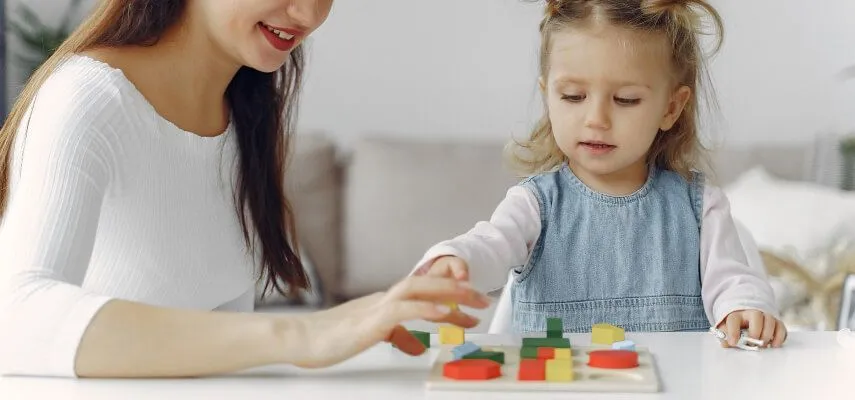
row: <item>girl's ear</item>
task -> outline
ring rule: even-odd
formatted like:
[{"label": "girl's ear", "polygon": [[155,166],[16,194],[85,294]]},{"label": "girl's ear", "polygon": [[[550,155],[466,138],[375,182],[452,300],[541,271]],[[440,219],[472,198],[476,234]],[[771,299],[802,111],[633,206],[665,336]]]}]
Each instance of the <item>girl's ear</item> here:
[{"label": "girl's ear", "polygon": [[680,116],[691,96],[691,89],[686,86],[680,86],[671,96],[666,111],[666,113],[663,117],[659,128],[663,131],[667,131],[672,128]]}]

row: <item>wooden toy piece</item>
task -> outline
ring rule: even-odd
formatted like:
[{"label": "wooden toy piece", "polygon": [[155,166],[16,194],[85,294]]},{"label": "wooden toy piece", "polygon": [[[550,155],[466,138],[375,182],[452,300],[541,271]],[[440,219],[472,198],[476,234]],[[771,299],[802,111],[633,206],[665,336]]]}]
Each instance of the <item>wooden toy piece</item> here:
[{"label": "wooden toy piece", "polygon": [[568,338],[523,338],[522,347],[541,347],[564,348],[571,348],[570,342]]},{"label": "wooden toy piece", "polygon": [[462,359],[445,363],[443,367],[443,375],[447,378],[458,380],[487,380],[497,378],[501,376],[501,365],[495,361],[482,359]]},{"label": "wooden toy piece", "polygon": [[598,351],[593,351],[589,353],[589,366],[597,368],[616,369],[625,369],[638,367],[638,353],[634,351],[620,350],[600,350]]},{"label": "wooden toy piece", "polygon": [[460,345],[464,343],[464,328],[452,325],[443,325],[439,327],[440,344],[445,344]]},{"label": "wooden toy piece", "polygon": [[459,310],[459,308],[458,304],[453,302],[450,302],[445,304],[450,310],[455,311]]},{"label": "wooden toy piece", "polygon": [[625,340],[625,336],[624,329],[605,323],[601,323],[592,325],[592,333],[591,340],[593,344],[609,345],[609,346],[616,342],[619,342]]},{"label": "wooden toy piece", "polygon": [[629,340],[624,340],[622,341],[616,342],[612,344],[612,348],[616,350],[623,350],[634,351],[635,349],[635,345],[633,341]]},{"label": "wooden toy piece", "polygon": [[553,359],[555,355],[555,348],[541,347],[537,349],[537,359],[541,359],[546,360]]},{"label": "wooden toy piece", "polygon": [[426,348],[430,348],[430,333],[428,332],[416,330],[410,330],[409,332],[419,340],[425,347]]},{"label": "wooden toy piece", "polygon": [[505,364],[505,353],[501,351],[485,351],[481,350],[463,356],[463,359],[486,359],[494,361],[500,364]]},{"label": "wooden toy piece", "polygon": [[[635,351],[615,350],[605,346],[585,344],[568,348],[553,348],[554,359],[535,359],[538,347],[531,348],[535,354],[530,358],[521,358],[520,344],[508,345],[485,345],[480,352],[468,355],[462,360],[452,360],[452,346],[440,347],[425,383],[427,389],[433,391],[452,391],[456,393],[497,393],[519,392],[536,393],[604,392],[621,393],[648,393],[661,391],[662,380],[652,353],[646,347],[636,344]],[[491,351],[504,353],[504,358],[499,377],[485,380],[466,380],[450,379],[443,374],[446,363],[475,360],[470,358]],[[569,352],[571,359],[563,359]]]},{"label": "wooden toy piece", "polygon": [[469,354],[480,350],[480,347],[471,342],[464,342],[463,344],[459,345],[452,350],[452,355],[454,360],[458,360]]},{"label": "wooden toy piece", "polygon": [[559,360],[568,360],[572,359],[572,353],[571,349],[567,348],[559,348],[554,350],[554,357],[552,358]]},{"label": "wooden toy piece", "polygon": [[545,380],[551,382],[568,382],[573,381],[574,375],[572,365],[572,360],[561,360],[554,359],[545,361],[545,367],[546,371],[545,376]]},{"label": "wooden toy piece", "polygon": [[537,359],[538,357],[539,347],[525,346],[520,349],[520,358],[523,359]]},{"label": "wooden toy piece", "polygon": [[547,318],[547,338],[559,338],[563,337],[563,323],[562,319],[558,318]]},{"label": "wooden toy piece", "polygon": [[542,381],[546,379],[546,360],[532,359],[521,359],[519,366],[518,375],[517,379],[521,381]]}]

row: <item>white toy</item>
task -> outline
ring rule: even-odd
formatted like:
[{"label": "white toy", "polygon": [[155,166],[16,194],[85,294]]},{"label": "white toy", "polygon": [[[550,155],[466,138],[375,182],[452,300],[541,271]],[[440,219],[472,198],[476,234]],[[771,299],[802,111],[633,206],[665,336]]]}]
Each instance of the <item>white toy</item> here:
[{"label": "white toy", "polygon": [[[758,351],[767,345],[761,340],[752,338],[748,336],[746,330],[742,330],[739,340],[737,342],[736,347],[745,350],[754,351]],[[723,331],[719,329],[715,328],[710,328],[710,332],[720,340],[725,342],[727,339],[727,334]]]}]

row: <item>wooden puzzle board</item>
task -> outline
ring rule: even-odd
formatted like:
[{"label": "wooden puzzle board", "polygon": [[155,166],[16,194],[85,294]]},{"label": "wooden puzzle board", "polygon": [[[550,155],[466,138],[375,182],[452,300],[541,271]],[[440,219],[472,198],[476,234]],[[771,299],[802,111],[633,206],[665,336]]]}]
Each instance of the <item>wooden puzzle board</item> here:
[{"label": "wooden puzzle board", "polygon": [[482,391],[555,391],[578,392],[658,392],[660,388],[659,375],[653,358],[647,348],[637,347],[639,366],[631,369],[612,369],[594,368],[587,365],[589,352],[595,350],[606,350],[610,347],[598,346],[572,346],[574,382],[521,381],[517,380],[520,357],[520,346],[483,346],[481,350],[505,352],[505,364],[501,366],[502,376],[491,380],[474,381],[449,379],[443,376],[443,364],[453,360],[451,350],[456,346],[442,345],[432,368],[426,384],[427,388],[433,390]]}]

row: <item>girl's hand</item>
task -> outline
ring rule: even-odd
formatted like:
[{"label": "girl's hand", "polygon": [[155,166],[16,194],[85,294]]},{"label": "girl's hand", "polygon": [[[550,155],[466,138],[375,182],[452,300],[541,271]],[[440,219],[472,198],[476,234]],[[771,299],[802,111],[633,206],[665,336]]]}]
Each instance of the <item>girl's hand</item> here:
[{"label": "girl's hand", "polygon": [[427,272],[426,275],[430,276],[445,277],[452,277],[461,281],[468,281],[469,279],[468,264],[461,258],[454,256],[444,256],[436,259]]},{"label": "girl's hand", "polygon": [[445,304],[454,303],[480,309],[487,308],[490,300],[484,295],[476,292],[464,281],[433,276],[411,276],[393,286],[388,292],[378,293],[357,299],[336,307],[305,316],[300,327],[302,334],[298,335],[301,342],[296,355],[289,357],[291,363],[299,367],[310,368],[326,367],[346,360],[381,342],[389,342],[408,355],[419,355],[425,351],[425,347],[401,325],[405,321],[421,319],[439,323],[446,323],[468,328],[476,326],[479,322],[477,318],[464,313],[460,309],[450,310]]},{"label": "girl's hand", "polygon": [[785,325],[780,321],[771,315],[757,310],[740,310],[730,313],[717,329],[723,330],[727,336],[727,340],[722,342],[722,347],[735,347],[740,337],[741,329],[747,329],[747,335],[752,338],[761,340],[766,346],[777,347],[781,347],[787,337],[787,331]]}]

